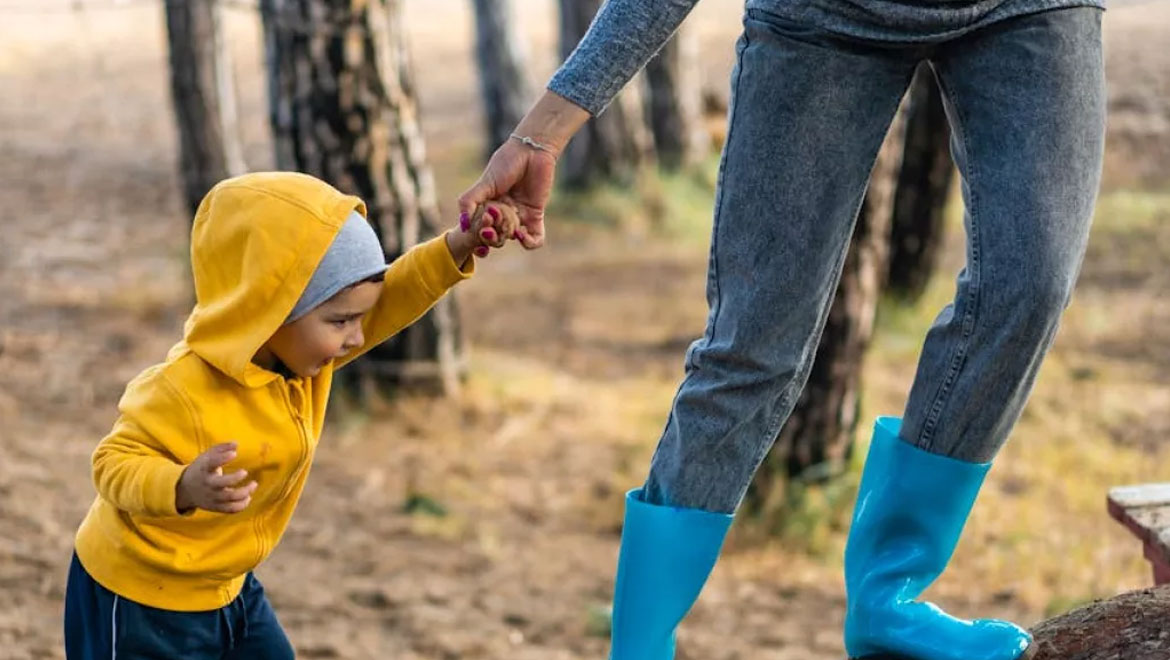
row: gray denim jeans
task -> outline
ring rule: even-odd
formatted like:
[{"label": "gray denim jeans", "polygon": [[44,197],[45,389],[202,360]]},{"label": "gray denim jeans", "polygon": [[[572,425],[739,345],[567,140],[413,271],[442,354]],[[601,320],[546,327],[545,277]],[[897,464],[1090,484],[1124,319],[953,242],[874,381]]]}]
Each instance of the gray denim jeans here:
[{"label": "gray denim jeans", "polygon": [[992,460],[1016,422],[1068,301],[1083,257],[1100,176],[1104,130],[1105,100],[1100,8],[1076,7],[1014,17],[937,43],[863,41],[756,9],[747,10],[733,74],[730,126],[721,161],[709,266],[707,328],[686,354],[686,376],[677,393],[644,490],[647,502],[732,513],[793,407],[807,378],[875,157],[917,64],[928,61],[942,90],[952,131],[952,152],[962,178],[968,261],[958,277],[956,298],[941,312],[928,332],[904,416],[901,438],[928,451],[978,463]]}]

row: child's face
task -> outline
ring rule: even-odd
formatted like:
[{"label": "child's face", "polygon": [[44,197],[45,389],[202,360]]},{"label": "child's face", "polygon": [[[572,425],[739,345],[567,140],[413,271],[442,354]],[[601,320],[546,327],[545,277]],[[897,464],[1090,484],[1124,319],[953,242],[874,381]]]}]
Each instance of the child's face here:
[{"label": "child's face", "polygon": [[340,292],[296,321],[281,327],[258,352],[255,361],[266,368],[273,368],[276,358],[299,377],[314,377],[328,363],[363,345],[362,320],[378,300],[382,285],[378,282],[362,282]]}]

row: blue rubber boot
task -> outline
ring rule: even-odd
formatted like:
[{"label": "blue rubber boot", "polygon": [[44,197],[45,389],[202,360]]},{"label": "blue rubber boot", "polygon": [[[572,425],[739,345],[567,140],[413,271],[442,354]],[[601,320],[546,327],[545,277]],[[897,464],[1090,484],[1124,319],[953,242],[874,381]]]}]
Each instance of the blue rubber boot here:
[{"label": "blue rubber boot", "polygon": [[693,605],[717,560],[733,516],[694,509],[657,506],[642,502],[640,489],[627,492],[625,519],[615,585],[610,660],[672,660],[675,652],[675,629]]},{"label": "blue rubber boot", "polygon": [[951,616],[932,604],[916,600],[947,566],[990,465],[969,463],[922,451],[899,438],[900,418],[882,417],[876,421],[874,435],[863,474],[845,554],[847,605],[844,640],[849,657],[855,660],[1016,660],[1028,654],[1032,637],[1015,624],[994,620],[965,621]]}]

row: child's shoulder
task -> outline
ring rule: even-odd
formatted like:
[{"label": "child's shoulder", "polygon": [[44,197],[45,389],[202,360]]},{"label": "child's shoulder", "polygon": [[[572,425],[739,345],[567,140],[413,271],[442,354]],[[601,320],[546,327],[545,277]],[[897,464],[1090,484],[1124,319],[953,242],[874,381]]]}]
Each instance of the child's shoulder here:
[{"label": "child's shoulder", "polygon": [[222,376],[210,365],[189,349],[184,342],[179,342],[168,354],[164,361],[150,366],[139,373],[127,384],[122,400],[124,404],[133,399],[142,400],[172,399],[182,402],[191,398],[191,394],[210,387],[219,387]]}]

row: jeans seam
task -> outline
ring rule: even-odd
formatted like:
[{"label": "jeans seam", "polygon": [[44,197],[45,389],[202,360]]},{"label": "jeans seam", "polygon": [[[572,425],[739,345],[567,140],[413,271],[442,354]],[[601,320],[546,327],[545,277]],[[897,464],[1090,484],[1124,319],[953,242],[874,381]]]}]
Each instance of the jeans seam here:
[{"label": "jeans seam", "polygon": [[968,183],[969,198],[967,212],[970,222],[969,233],[971,278],[968,292],[964,302],[966,306],[961,317],[961,333],[957,343],[952,350],[946,375],[939,387],[919,435],[919,447],[928,450],[932,448],[934,436],[942,411],[952,392],[952,388],[965,361],[968,351],[970,338],[974,330],[981,285],[980,233],[981,227],[977,216],[978,204],[977,170],[971,150],[965,114],[945,79],[944,65],[939,64],[936,77],[941,91],[954,109],[955,132],[962,144],[965,157],[963,171]]},{"label": "jeans seam", "polygon": [[[735,116],[739,109],[741,99],[739,94],[744,66],[744,54],[750,45],[746,25],[741,38],[742,44],[737,55],[736,76],[731,86],[731,96],[732,102],[728,118],[728,131],[716,183],[717,196],[715,202],[709,259],[708,286],[714,292],[708,327],[704,336],[699,341],[705,343],[716,336],[718,319],[722,308],[722,298],[719,280],[718,257],[718,234],[721,223],[725,201],[724,184],[728,162],[731,157],[731,150],[735,133]],[[674,412],[685,383],[685,378],[673,397],[664,428],[663,435],[667,433],[675,419]],[[697,350],[693,347],[687,353],[686,361],[688,372],[697,365]],[[652,467],[662,443],[661,438],[651,459]]]},{"label": "jeans seam", "polygon": [[724,212],[725,201],[724,184],[736,132],[735,116],[739,112],[742,100],[739,93],[743,76],[745,53],[751,43],[745,26],[742,38],[742,46],[737,56],[737,69],[732,91],[733,104],[728,119],[728,132],[726,142],[726,151],[716,183],[716,188],[719,192],[716,202],[711,242],[709,273],[710,286],[714,289],[714,301],[711,312],[710,337],[716,336],[719,316],[722,309],[722,300],[718,262],[718,235]]}]

